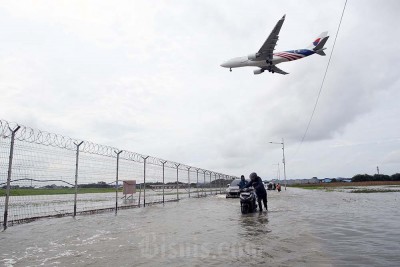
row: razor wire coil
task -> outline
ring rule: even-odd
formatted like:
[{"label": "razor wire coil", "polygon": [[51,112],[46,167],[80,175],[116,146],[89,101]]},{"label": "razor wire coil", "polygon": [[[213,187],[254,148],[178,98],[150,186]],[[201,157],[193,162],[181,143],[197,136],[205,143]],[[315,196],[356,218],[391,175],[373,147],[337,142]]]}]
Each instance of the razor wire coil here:
[{"label": "razor wire coil", "polygon": [[202,172],[208,174],[213,174],[220,175],[223,177],[236,178],[235,176],[231,176],[220,173],[191,166],[150,156],[143,155],[138,153],[119,149],[115,147],[98,144],[88,141],[72,138],[62,135],[39,130],[35,129],[15,123],[0,119],[0,138],[4,138],[7,139],[11,137],[12,131],[19,126],[20,128],[15,134],[15,139],[19,141],[48,146],[74,151],[77,149],[77,144],[82,143],[78,150],[85,153],[115,158],[117,157],[117,153],[121,151],[119,158],[122,160],[132,161],[140,163],[143,163],[146,157],[146,164],[160,166],[164,165],[165,168],[183,170],[188,171],[188,167],[190,173]]}]

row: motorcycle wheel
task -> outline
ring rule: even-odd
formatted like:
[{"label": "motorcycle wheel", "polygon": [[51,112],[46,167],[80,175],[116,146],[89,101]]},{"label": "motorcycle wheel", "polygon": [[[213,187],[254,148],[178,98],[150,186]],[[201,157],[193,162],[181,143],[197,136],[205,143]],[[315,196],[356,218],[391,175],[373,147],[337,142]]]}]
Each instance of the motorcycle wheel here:
[{"label": "motorcycle wheel", "polygon": [[241,205],[241,210],[242,214],[245,214],[249,213],[249,205],[248,204],[245,204]]},{"label": "motorcycle wheel", "polygon": [[258,205],[254,203],[253,207],[252,208],[252,212],[254,212],[258,209],[257,208]]}]

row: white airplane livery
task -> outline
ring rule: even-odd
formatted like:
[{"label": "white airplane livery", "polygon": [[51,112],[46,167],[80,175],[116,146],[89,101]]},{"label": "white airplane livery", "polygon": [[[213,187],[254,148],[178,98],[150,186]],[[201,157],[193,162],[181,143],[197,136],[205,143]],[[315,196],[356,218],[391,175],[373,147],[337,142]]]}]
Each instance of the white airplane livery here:
[{"label": "white airplane livery", "polygon": [[221,64],[222,67],[229,68],[232,72],[232,68],[236,68],[249,66],[258,68],[252,72],[255,74],[260,74],[267,70],[272,73],[278,73],[284,75],[288,73],[280,69],[276,65],[283,62],[287,62],[297,60],[314,54],[318,54],[322,56],[326,55],[323,50],[325,50],[324,46],[329,37],[327,32],[321,33],[310,46],[305,49],[292,50],[274,53],[273,52],[279,38],[279,33],[285,19],[285,14],[277,23],[267,39],[257,53],[251,54],[247,56],[234,58],[227,61]]}]

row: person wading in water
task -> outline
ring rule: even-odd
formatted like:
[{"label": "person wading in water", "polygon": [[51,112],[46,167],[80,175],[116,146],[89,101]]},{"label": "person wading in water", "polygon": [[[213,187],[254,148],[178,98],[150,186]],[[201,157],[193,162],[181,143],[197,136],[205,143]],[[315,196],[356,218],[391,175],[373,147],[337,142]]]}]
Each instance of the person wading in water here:
[{"label": "person wading in water", "polygon": [[249,175],[251,181],[243,188],[247,188],[253,186],[253,187],[255,190],[259,207],[259,211],[261,212],[262,211],[262,207],[261,202],[263,202],[265,209],[268,210],[267,203],[267,193],[265,189],[264,185],[260,177],[254,172]]}]

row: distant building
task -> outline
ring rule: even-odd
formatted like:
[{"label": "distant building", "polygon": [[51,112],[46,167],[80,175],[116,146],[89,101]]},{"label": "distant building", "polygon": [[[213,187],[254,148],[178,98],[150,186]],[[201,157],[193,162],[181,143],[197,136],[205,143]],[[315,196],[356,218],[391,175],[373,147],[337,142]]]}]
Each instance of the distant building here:
[{"label": "distant building", "polygon": [[339,182],[352,182],[351,178],[347,178],[339,177],[335,179]]}]

